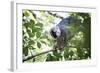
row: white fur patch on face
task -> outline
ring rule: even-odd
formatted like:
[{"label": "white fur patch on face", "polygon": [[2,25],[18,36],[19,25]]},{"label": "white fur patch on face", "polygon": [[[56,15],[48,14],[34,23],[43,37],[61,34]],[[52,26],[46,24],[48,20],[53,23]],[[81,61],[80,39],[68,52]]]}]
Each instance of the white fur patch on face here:
[{"label": "white fur patch on face", "polygon": [[54,28],[54,33],[55,31],[58,38],[61,34],[60,28],[57,26]]}]

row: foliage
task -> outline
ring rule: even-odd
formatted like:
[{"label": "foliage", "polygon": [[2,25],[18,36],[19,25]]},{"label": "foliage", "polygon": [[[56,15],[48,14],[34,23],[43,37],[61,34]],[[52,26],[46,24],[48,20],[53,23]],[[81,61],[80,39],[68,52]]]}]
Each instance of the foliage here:
[{"label": "foliage", "polygon": [[[22,39],[23,43],[23,49],[22,47],[23,53],[23,59],[24,59],[32,55],[35,55],[48,50],[53,49],[53,48],[55,44],[55,40],[45,31],[48,31],[52,25],[54,25],[58,23],[58,19],[60,22],[61,18],[57,17],[56,17],[53,15],[49,14],[49,12],[47,11],[39,11],[27,10],[23,10],[22,23],[23,23],[22,26],[23,37],[22,35],[23,41]],[[64,14],[67,18],[67,15],[72,16],[76,18],[80,19],[81,22],[80,23],[76,22],[74,24],[69,26],[70,30],[74,36],[68,41],[68,46],[72,46],[71,47],[67,47],[67,45],[62,52],[58,50],[56,51],[48,52],[48,53],[37,56],[31,59],[26,61],[27,62],[37,62],[54,61],[60,61],[75,60],[90,59],[91,57],[91,24],[90,26],[91,22],[91,18],[89,13],[77,13],[69,12],[71,13],[65,12],[67,13],[60,12],[50,12],[55,14],[57,13],[59,13],[57,14],[61,16],[61,14],[60,13]]]}]

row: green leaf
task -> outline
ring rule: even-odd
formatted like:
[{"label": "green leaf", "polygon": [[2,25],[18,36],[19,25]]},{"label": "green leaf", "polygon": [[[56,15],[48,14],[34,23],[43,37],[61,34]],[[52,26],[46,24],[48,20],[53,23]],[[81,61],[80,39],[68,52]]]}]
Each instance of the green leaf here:
[{"label": "green leaf", "polygon": [[68,50],[66,51],[64,51],[64,57],[66,60],[69,56]]},{"label": "green leaf", "polygon": [[37,32],[37,28],[33,27],[35,28],[32,28],[32,33],[33,33]]},{"label": "green leaf", "polygon": [[28,26],[28,23],[26,23],[22,25],[25,26],[27,30]]},{"label": "green leaf", "polygon": [[29,49],[32,50],[37,49],[33,47],[34,46],[29,46]]},{"label": "green leaf", "polygon": [[29,45],[33,45],[35,42],[32,40],[30,40],[29,43]]},{"label": "green leaf", "polygon": [[35,21],[31,19],[30,22],[33,26],[35,23]]},{"label": "green leaf", "polygon": [[32,29],[32,33],[39,32],[39,34],[42,30],[42,29],[37,27],[33,27]]},{"label": "green leaf", "polygon": [[58,61],[58,57],[57,59],[56,57],[51,55],[52,54],[48,54],[47,57],[46,61]]},{"label": "green leaf", "polygon": [[28,28],[28,27],[32,29],[33,28],[34,28],[35,21],[34,20],[30,20],[30,22],[25,23],[22,25],[26,27],[27,30]]},{"label": "green leaf", "polygon": [[35,27],[37,31],[41,31],[43,29],[40,27]]},{"label": "green leaf", "polygon": [[83,57],[83,53],[81,49],[79,47],[77,51],[78,53],[78,55],[81,59]]},{"label": "green leaf", "polygon": [[32,49],[35,50],[33,49],[37,49],[33,47]]},{"label": "green leaf", "polygon": [[41,23],[37,23],[36,26],[38,26],[42,28],[43,26],[43,24]]},{"label": "green leaf", "polygon": [[45,41],[41,40],[41,43],[47,44]]},{"label": "green leaf", "polygon": [[29,15],[29,14],[26,10],[24,13],[24,16],[28,17]]},{"label": "green leaf", "polygon": [[69,53],[72,57],[74,53],[75,52],[71,51]]},{"label": "green leaf", "polygon": [[26,57],[28,54],[28,47],[29,46],[23,48],[23,55],[24,53]]},{"label": "green leaf", "polygon": [[47,54],[47,58],[46,61],[51,61],[52,57],[51,54]]},{"label": "green leaf", "polygon": [[22,25],[26,27],[27,30],[29,28],[27,27],[32,28],[31,22],[30,24],[29,22]]},{"label": "green leaf", "polygon": [[27,32],[29,36],[30,37],[34,37],[34,34],[30,32],[32,31],[28,30],[27,31]]},{"label": "green leaf", "polygon": [[38,39],[41,35],[41,33],[39,32],[38,33],[37,31],[36,36]]},{"label": "green leaf", "polygon": [[54,51],[53,54],[55,57],[59,59],[60,58],[62,58],[61,54],[56,51]]},{"label": "green leaf", "polygon": [[39,42],[37,42],[37,47],[40,48],[41,48],[41,43]]}]

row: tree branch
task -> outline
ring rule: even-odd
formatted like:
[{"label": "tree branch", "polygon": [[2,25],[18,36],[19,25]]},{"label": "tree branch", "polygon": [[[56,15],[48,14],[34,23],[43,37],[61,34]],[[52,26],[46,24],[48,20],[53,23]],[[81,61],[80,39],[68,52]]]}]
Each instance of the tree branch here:
[{"label": "tree branch", "polygon": [[[49,52],[55,51],[56,50],[60,50],[58,49],[52,49],[44,52],[42,52],[38,54],[27,57],[28,58],[23,59],[23,63],[24,62],[33,58],[40,55],[45,54]],[[74,46],[67,46],[67,48],[72,47],[76,47]]]},{"label": "tree branch", "polygon": [[54,14],[49,11],[48,10],[48,14],[52,15],[52,16],[62,19],[64,18],[62,16],[55,14],[57,13]]},{"label": "tree branch", "polygon": [[27,57],[29,58],[23,59],[23,62],[33,58],[40,55],[45,54],[49,52],[56,50],[54,49],[50,50],[47,51],[43,52],[42,52],[38,54]]}]

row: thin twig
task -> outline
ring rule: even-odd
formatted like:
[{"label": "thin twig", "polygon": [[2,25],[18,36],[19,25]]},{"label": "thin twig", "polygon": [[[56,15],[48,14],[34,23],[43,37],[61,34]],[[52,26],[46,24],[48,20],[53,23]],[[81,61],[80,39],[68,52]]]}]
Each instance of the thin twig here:
[{"label": "thin twig", "polygon": [[45,54],[49,52],[56,50],[54,49],[50,50],[47,50],[49,51],[42,52],[38,54],[30,56],[25,59],[23,59],[23,62],[33,58],[40,55]]},{"label": "thin twig", "polygon": [[49,14],[53,16],[58,18],[63,19],[63,17],[62,16],[55,14],[57,13],[53,14],[52,12],[48,11],[48,15]]}]

